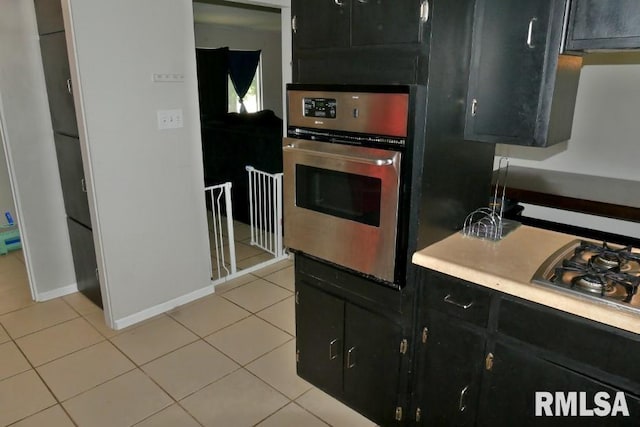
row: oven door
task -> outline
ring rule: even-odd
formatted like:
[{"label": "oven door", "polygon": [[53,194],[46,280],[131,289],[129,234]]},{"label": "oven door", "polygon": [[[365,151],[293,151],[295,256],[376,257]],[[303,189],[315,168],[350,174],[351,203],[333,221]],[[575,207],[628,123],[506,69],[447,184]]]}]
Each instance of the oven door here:
[{"label": "oven door", "polygon": [[393,283],[394,277],[400,181],[401,152],[296,139],[285,138],[283,149],[284,173],[284,230],[285,246],[378,278]]}]

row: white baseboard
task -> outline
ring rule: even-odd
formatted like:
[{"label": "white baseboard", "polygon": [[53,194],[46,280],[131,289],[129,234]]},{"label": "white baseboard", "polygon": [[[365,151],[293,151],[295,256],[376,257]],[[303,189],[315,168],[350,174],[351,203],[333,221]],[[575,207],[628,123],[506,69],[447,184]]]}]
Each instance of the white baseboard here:
[{"label": "white baseboard", "polygon": [[179,306],[186,304],[195,300],[214,293],[214,289],[213,286],[209,285],[198,290],[174,299],[157,305],[133,314],[120,319],[114,320],[115,330],[119,330],[171,310]]},{"label": "white baseboard", "polygon": [[74,284],[69,285],[49,291],[38,293],[36,296],[36,302],[42,302],[46,301],[78,292],[78,288],[76,283],[72,283]]}]

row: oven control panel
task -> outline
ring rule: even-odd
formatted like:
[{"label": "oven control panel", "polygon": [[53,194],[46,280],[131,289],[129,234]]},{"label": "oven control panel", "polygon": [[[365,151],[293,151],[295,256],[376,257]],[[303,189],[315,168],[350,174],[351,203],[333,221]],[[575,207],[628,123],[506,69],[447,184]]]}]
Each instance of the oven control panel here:
[{"label": "oven control panel", "polygon": [[303,106],[304,110],[303,113],[304,117],[326,118],[330,118],[332,119],[336,118],[336,99],[328,98],[303,98]]}]

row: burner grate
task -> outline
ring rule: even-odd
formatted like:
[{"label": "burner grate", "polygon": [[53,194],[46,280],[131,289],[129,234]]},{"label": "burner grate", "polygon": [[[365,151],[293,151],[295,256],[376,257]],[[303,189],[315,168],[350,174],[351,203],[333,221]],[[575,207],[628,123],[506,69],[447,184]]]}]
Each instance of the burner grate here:
[{"label": "burner grate", "polygon": [[620,271],[625,268],[630,261],[640,261],[640,256],[632,252],[632,247],[624,247],[620,249],[611,248],[605,243],[598,245],[585,241],[581,241],[579,246],[574,249],[574,256],[570,259],[563,259],[561,266],[556,267],[552,282],[565,285],[592,293],[596,293],[603,297],[610,296],[615,293],[615,287],[620,286],[624,289],[624,293],[621,297],[624,302],[629,302],[637,292],[640,282],[639,276]]}]

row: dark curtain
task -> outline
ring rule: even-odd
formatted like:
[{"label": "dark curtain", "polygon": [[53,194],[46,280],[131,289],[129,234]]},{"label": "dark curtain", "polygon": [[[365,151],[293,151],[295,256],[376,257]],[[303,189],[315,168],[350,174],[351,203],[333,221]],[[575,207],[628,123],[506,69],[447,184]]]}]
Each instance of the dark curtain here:
[{"label": "dark curtain", "polygon": [[234,87],[240,99],[241,107],[241,113],[246,113],[246,109],[243,102],[243,99],[247,92],[255,75],[259,61],[261,50],[255,51],[229,51],[229,74]]},{"label": "dark curtain", "polygon": [[228,82],[229,58],[229,47],[216,49],[196,49],[198,88],[201,118],[204,120],[222,116],[228,112]]}]

